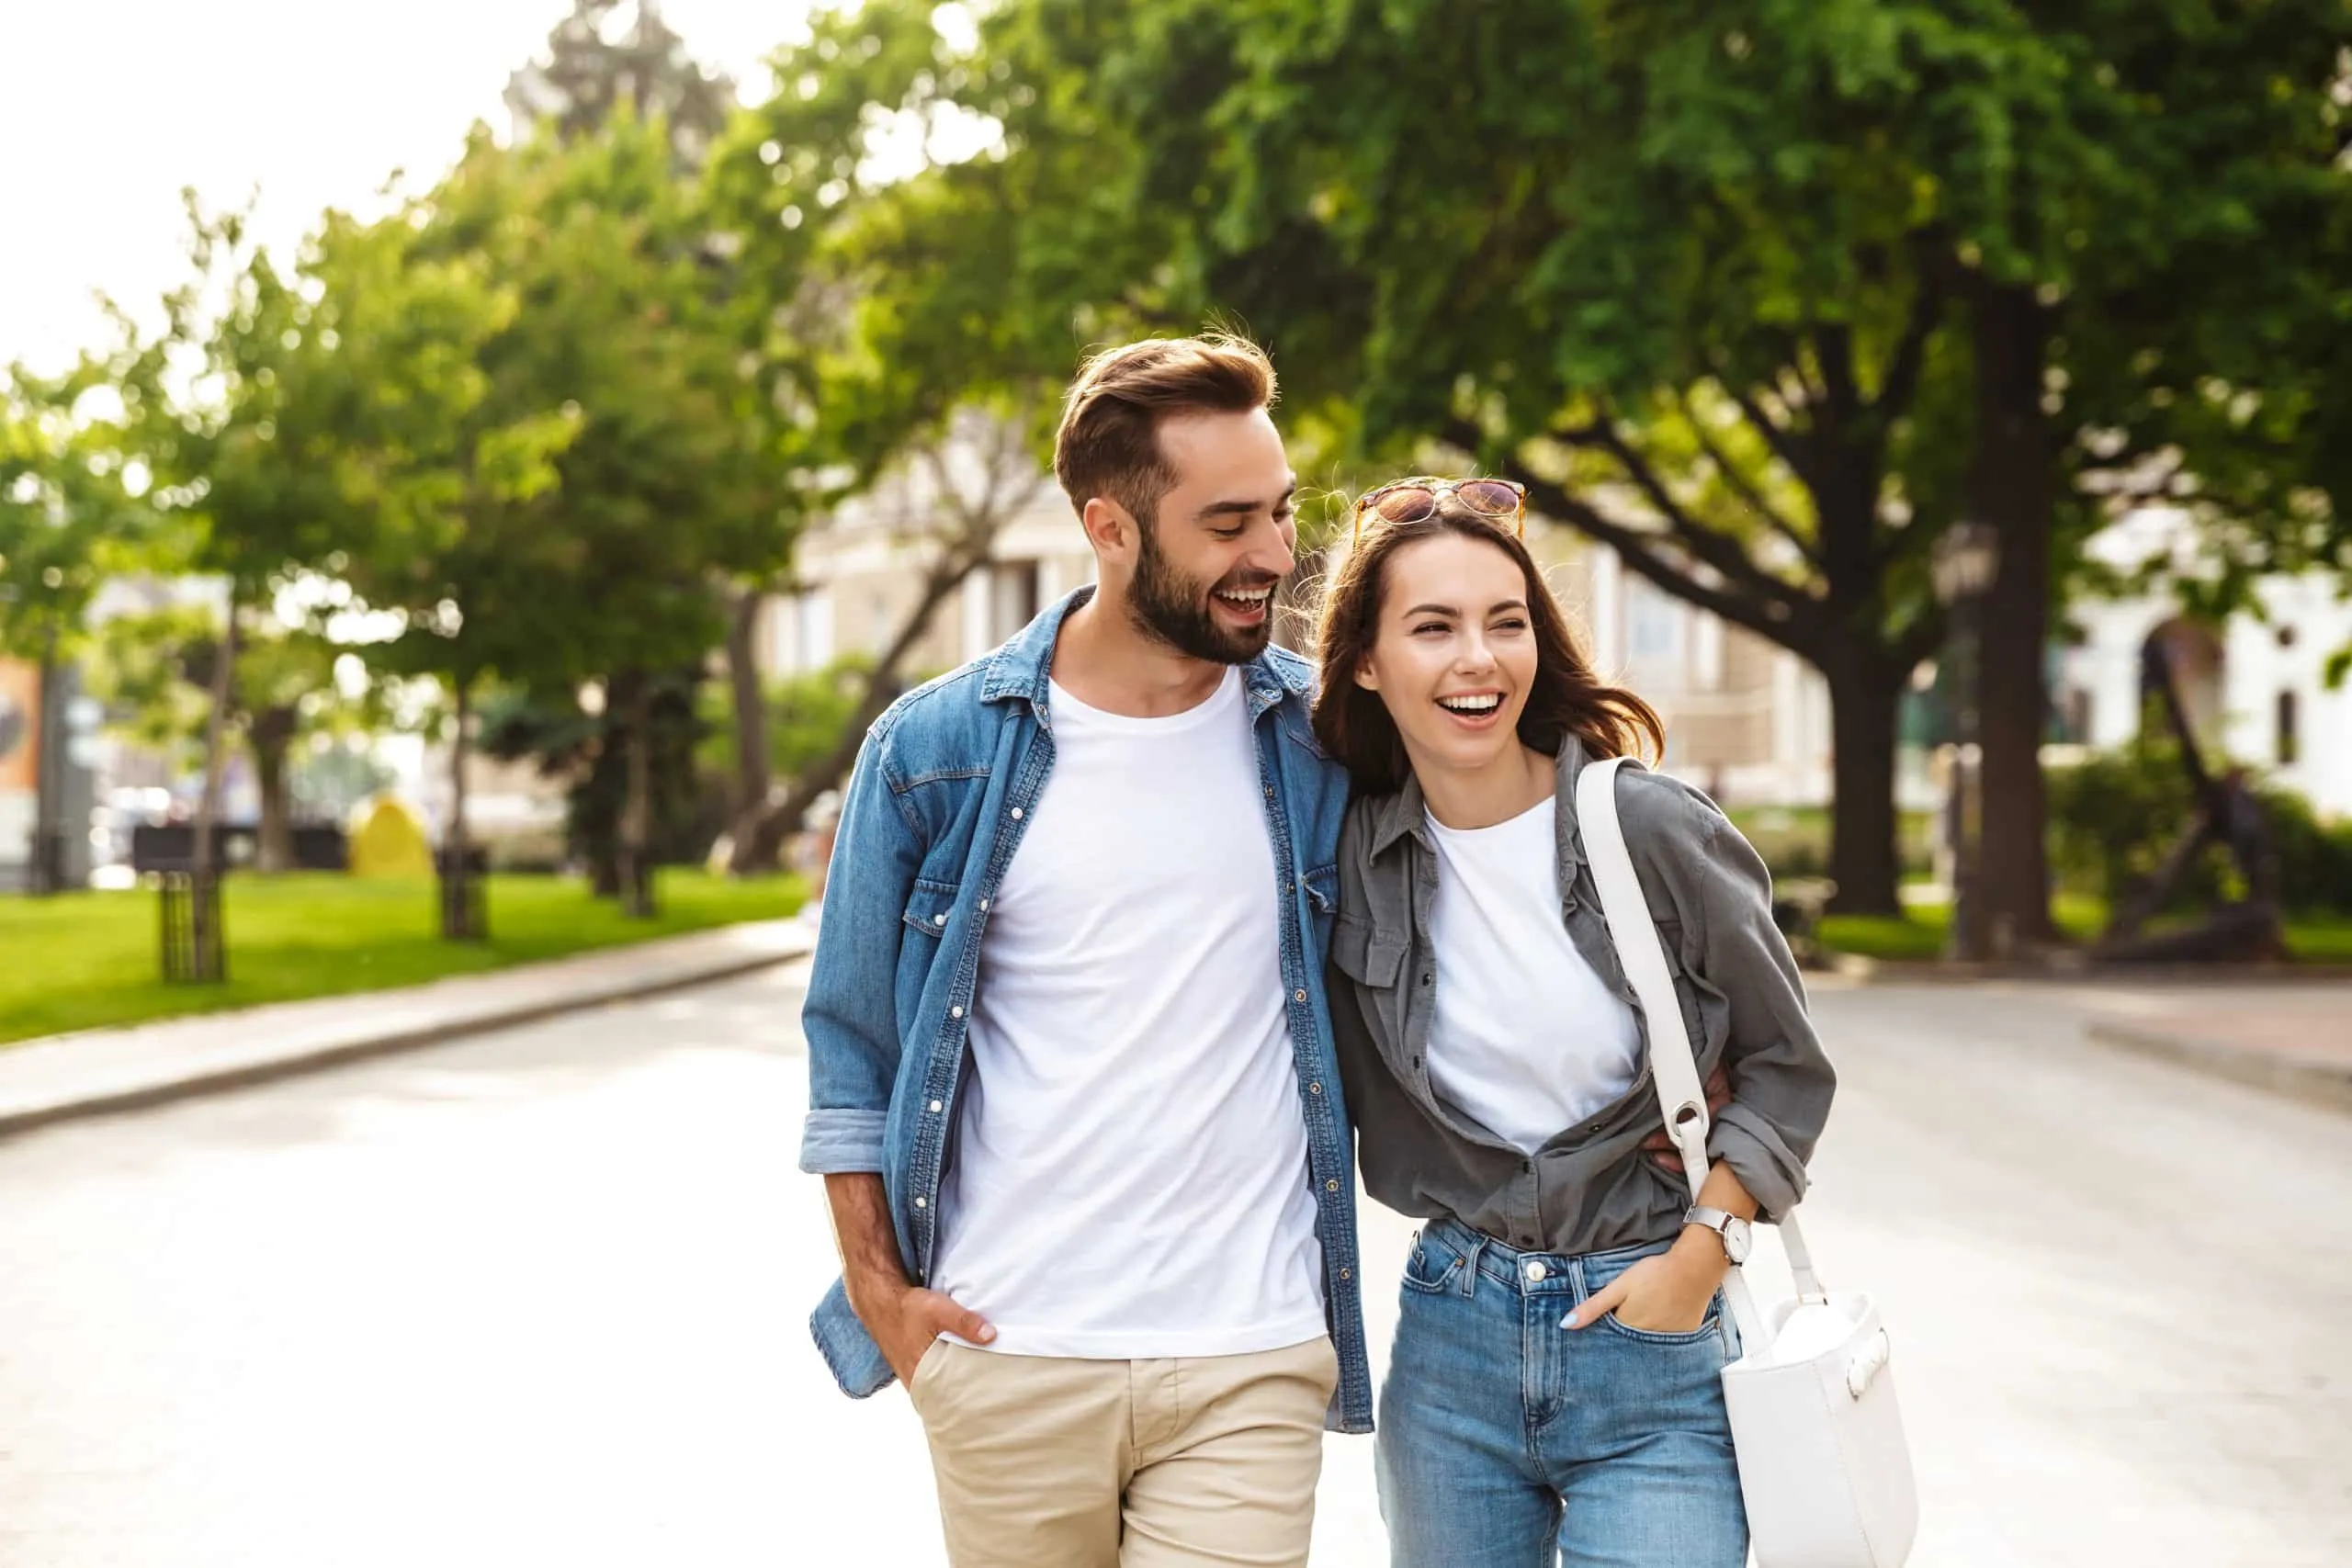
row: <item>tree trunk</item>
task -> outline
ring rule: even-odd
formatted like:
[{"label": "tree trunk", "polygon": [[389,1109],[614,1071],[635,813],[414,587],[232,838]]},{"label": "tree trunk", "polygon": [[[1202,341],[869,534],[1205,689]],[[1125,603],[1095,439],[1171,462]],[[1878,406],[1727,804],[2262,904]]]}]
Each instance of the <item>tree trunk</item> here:
[{"label": "tree trunk", "polygon": [[619,825],[619,859],[621,908],[625,917],[645,919],[652,915],[650,850],[652,721],[652,679],[641,672],[629,682],[626,741],[627,792]]},{"label": "tree trunk", "polygon": [[203,780],[194,828],[187,977],[202,982],[225,979],[225,951],[218,887],[220,867],[218,833],[225,761],[227,718],[234,690],[239,608],[233,590],[229,596],[220,641],[214,654],[206,730]]},{"label": "tree trunk", "polygon": [[277,874],[295,868],[288,757],[296,729],[296,714],[290,706],[263,709],[252,717],[248,733],[259,799],[259,816],[256,867],[262,874]]},{"label": "tree trunk", "polygon": [[459,676],[453,680],[454,719],[450,752],[451,809],[444,839],[440,868],[441,921],[443,938],[449,941],[480,941],[486,938],[486,911],[475,886],[468,829],[466,765],[469,755],[471,676]]},{"label": "tree trunk", "polygon": [[773,783],[769,764],[768,715],[754,646],[761,611],[768,596],[763,589],[740,589],[733,602],[726,649],[736,738],[736,791],[730,834],[729,874],[742,876],[764,868],[748,852],[759,833],[759,822],[767,809]]},{"label": "tree trunk", "polygon": [[761,815],[752,836],[738,842],[739,863],[759,871],[775,867],[784,840],[798,829],[817,797],[839,786],[852,769],[867,729],[899,692],[899,671],[928,629],[941,605],[958,591],[966,578],[986,561],[991,535],[977,547],[951,547],[927,576],[922,594],[869,673],[859,705],[835,749],[796,778],[782,800]]},{"label": "tree trunk", "polygon": [[1996,959],[2055,940],[2050,915],[2045,791],[2039,755],[2047,727],[2046,652],[2050,638],[2055,457],[2042,399],[2050,326],[2048,312],[2027,288],[1987,285],[1979,288],[1973,309],[1976,395],[1975,446],[1970,470],[1970,500],[1978,518],[1995,528],[1999,541],[1998,569],[1982,609],[1979,667],[1981,834],[1977,860],[1981,925],[1987,956]]},{"label": "tree trunk", "polygon": [[1910,672],[1897,668],[1882,647],[1854,648],[1824,666],[1831,700],[1833,784],[1829,874],[1837,887],[1830,908],[1837,914],[1900,915],[1898,819],[1894,798],[1897,726],[1900,699]]}]

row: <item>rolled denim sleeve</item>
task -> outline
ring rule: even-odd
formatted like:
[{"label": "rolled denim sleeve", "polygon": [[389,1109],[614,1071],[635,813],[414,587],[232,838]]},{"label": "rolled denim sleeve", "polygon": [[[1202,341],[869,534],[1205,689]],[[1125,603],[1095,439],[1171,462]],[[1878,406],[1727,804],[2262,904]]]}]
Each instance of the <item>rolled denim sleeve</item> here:
[{"label": "rolled denim sleeve", "polygon": [[861,747],[840,818],[826,884],[818,945],[801,1018],[808,1055],[811,1089],[799,1159],[802,1170],[820,1175],[884,1171],[885,1128],[902,1056],[895,1010],[895,969],[903,920],[924,847],[889,784],[889,722],[887,715]]},{"label": "rolled denim sleeve", "polygon": [[1796,964],[1771,915],[1770,875],[1758,852],[1713,804],[1694,793],[1690,798],[1696,853],[1680,859],[1690,883],[1677,901],[1698,917],[1701,972],[1730,1002],[1730,1026],[1724,1056],[1733,1098],[1713,1121],[1709,1153],[1730,1167],[1770,1219],[1794,1208],[1807,1190],[1806,1165],[1824,1129],[1836,1089],[1836,1074],[1813,1025]]}]

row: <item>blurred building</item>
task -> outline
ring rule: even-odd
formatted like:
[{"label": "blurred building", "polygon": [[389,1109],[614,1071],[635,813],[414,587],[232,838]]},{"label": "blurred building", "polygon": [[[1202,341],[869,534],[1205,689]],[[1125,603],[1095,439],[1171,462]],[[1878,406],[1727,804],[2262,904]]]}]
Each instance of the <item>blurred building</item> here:
[{"label": "blurred building", "polygon": [[[2256,585],[2261,614],[2240,614],[2218,627],[2186,620],[2177,601],[2162,594],[2076,604],[2068,613],[2080,640],[2062,655],[2054,696],[2063,728],[2096,749],[2120,746],[2136,735],[2143,720],[2142,651],[2154,635],[2166,637],[2192,729],[2221,756],[2241,762],[2304,795],[2324,814],[2352,814],[2352,689],[2329,690],[2325,671],[2332,656],[2352,646],[2352,608],[2330,573],[2265,578]],[[2136,513],[2092,539],[2088,552],[2108,565],[2128,570],[2160,557],[2187,575],[2203,570],[2189,521],[2177,513],[2154,509]]]}]

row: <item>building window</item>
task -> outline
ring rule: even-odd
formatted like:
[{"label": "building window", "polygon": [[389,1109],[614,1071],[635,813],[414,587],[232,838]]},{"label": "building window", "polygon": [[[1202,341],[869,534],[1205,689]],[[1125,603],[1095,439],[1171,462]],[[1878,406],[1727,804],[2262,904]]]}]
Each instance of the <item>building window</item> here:
[{"label": "building window", "polygon": [[2276,727],[2275,762],[2281,767],[2295,765],[2300,754],[2298,696],[2293,690],[2278,692],[2276,701]]},{"label": "building window", "polygon": [[1648,582],[1636,580],[1627,584],[1627,656],[1629,660],[1653,660],[1669,659],[1679,651],[1679,605]]}]

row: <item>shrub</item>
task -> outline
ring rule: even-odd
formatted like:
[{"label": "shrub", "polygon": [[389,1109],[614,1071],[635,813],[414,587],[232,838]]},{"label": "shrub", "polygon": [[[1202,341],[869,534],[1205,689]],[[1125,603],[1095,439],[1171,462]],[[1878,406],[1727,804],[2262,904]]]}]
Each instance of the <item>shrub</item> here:
[{"label": "shrub", "polygon": [[[2052,863],[2063,885],[2120,904],[2153,876],[2191,821],[2196,804],[2177,741],[2153,725],[2123,747],[2050,773],[2047,781]],[[2324,824],[2302,796],[2273,783],[2256,784],[2279,876],[2281,906],[2294,914],[2352,911],[2352,823]],[[2244,881],[2226,848],[2214,843],[2201,852],[2166,905],[2166,910],[2187,910],[2245,895]]]}]

